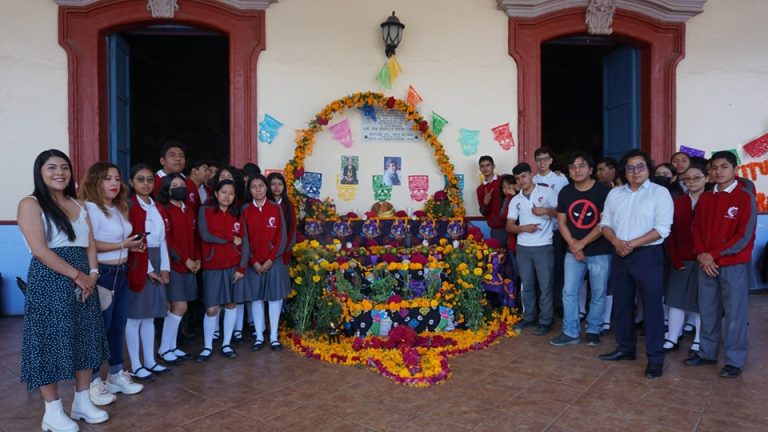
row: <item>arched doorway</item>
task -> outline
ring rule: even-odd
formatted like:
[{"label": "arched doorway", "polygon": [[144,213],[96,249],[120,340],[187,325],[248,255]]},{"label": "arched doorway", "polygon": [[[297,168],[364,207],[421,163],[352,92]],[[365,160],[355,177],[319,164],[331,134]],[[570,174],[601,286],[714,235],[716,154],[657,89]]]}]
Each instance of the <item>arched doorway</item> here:
[{"label": "arched doorway", "polygon": [[171,18],[153,18],[145,1],[138,0],[97,1],[85,6],[59,6],[59,42],[68,55],[69,127],[70,157],[73,161],[78,179],[93,162],[108,159],[108,119],[106,70],[107,66],[107,35],[128,29],[165,22],[213,29],[226,35],[229,40],[229,130],[230,160],[241,164],[247,161],[257,161],[257,124],[256,65],[260,52],[265,49],[265,11],[261,9],[239,9],[216,1],[185,0]]},{"label": "arched doorway", "polygon": [[[613,18],[613,34],[609,37],[620,43],[638,48],[640,52],[641,124],[641,148],[650,152],[655,160],[668,160],[675,148],[675,126],[676,66],[684,55],[684,24],[662,22],[642,14],[618,8]],[[551,12],[534,18],[509,17],[509,53],[516,60],[518,67],[518,109],[519,161],[531,161],[534,150],[541,145],[541,47],[543,43],[568,36],[587,33],[584,6]]]}]

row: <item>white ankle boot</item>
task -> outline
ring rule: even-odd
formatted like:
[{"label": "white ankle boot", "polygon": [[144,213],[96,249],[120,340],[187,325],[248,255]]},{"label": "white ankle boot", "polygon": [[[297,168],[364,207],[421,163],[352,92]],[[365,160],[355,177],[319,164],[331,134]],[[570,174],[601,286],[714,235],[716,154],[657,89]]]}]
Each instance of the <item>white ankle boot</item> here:
[{"label": "white ankle boot", "polygon": [[73,404],[72,403],[71,417],[76,420],[83,420],[87,423],[92,424],[102,423],[110,419],[107,412],[96,407],[91,401],[88,390],[83,390],[75,393]]},{"label": "white ankle boot", "polygon": [[61,399],[50,402],[45,402],[45,413],[42,422],[41,427],[43,431],[60,432],[79,432],[79,427],[76,422],[71,419],[64,411],[62,406]]}]

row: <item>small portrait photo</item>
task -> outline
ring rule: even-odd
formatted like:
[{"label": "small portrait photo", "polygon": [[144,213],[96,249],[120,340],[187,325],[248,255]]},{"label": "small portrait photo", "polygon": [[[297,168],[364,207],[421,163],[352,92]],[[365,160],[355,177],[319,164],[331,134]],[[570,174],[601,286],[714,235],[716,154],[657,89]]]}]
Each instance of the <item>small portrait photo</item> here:
[{"label": "small portrait photo", "polygon": [[343,155],[341,158],[341,162],[340,166],[341,172],[341,184],[350,184],[357,185],[358,183],[359,156]]},{"label": "small portrait photo", "polygon": [[401,157],[384,157],[384,168],[383,181],[385,185],[389,185],[394,186],[401,185],[401,180],[402,176],[401,169],[402,171]]}]

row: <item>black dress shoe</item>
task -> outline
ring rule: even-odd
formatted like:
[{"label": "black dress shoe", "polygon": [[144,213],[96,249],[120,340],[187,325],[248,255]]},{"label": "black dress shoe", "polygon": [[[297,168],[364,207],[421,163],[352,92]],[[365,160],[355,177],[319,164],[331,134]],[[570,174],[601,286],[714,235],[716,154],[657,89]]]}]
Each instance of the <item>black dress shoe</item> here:
[{"label": "black dress shoe", "polygon": [[599,359],[609,361],[631,360],[635,360],[636,356],[635,353],[628,353],[617,350],[609,353],[599,355]]},{"label": "black dress shoe", "polygon": [[698,354],[694,356],[684,360],[683,363],[687,366],[691,366],[712,365],[717,364],[717,360],[711,360],[700,357]]},{"label": "black dress shoe", "polygon": [[257,351],[261,350],[264,346],[264,341],[262,340],[255,340],[251,347],[251,351]]},{"label": "black dress shoe", "polygon": [[663,364],[659,363],[651,363],[649,362],[645,370],[645,378],[657,378],[662,376],[663,372]]},{"label": "black dress shoe", "polygon": [[735,378],[739,376],[743,369],[732,365],[726,365],[721,369],[720,373],[720,377],[729,378]]},{"label": "black dress shoe", "polygon": [[271,349],[274,351],[280,351],[282,350],[282,346],[279,341],[272,341],[270,345]]},{"label": "black dress shoe", "polygon": [[238,357],[238,355],[236,351],[229,345],[226,345],[222,346],[221,351],[222,355],[228,358],[233,359]]}]

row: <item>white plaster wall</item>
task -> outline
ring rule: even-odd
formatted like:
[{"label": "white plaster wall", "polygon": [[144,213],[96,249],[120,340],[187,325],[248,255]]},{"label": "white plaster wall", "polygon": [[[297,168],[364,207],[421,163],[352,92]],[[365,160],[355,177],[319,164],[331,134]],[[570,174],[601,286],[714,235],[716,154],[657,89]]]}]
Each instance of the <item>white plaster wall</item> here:
[{"label": "white plaster wall", "polygon": [[[491,127],[510,121],[513,135],[517,139],[516,63],[507,53],[507,16],[497,9],[495,0],[396,0],[385,2],[374,0],[286,0],[274,4],[266,11],[267,50],[261,54],[258,67],[259,121],[267,112],[285,124],[271,145],[259,143],[259,165],[263,168],[282,168],[293,153],[295,129],[303,128],[327,103],[357,91],[382,91],[387,95],[405,99],[409,83],[425,98],[418,111],[429,121],[433,109],[449,121],[440,138],[457,171],[465,174],[465,198],[468,214],[478,215],[474,191],[478,183],[477,161],[480,155],[489,154],[495,158],[499,172],[510,172],[517,159],[516,146],[505,152],[493,139]],[[370,175],[382,173],[384,156],[402,156],[404,184],[394,188],[392,202],[398,210],[422,205],[410,203],[407,185],[408,174],[430,174],[430,193],[443,188],[443,181],[429,146],[421,141],[406,143],[380,143],[361,140],[360,114],[356,110],[347,112],[355,143],[349,150],[336,143],[328,129],[318,135],[314,153],[307,161],[307,170],[323,172],[322,196],[334,196],[339,211],[368,209],[374,202]],[[403,71],[391,90],[382,89],[376,81],[377,73],[386,60],[379,26],[391,13],[393,9],[406,27],[397,56]],[[336,199],[335,176],[339,171],[340,155],[360,155],[358,198],[349,203]],[[481,130],[477,155],[463,156],[457,140],[461,127]],[[330,123],[346,118],[340,115]]]},{"label": "white plaster wall", "polygon": [[[768,14],[768,0],[709,0],[705,5],[704,12],[690,20],[686,27],[686,56],[678,66],[677,97],[677,140],[679,144],[706,150],[708,157],[713,150],[738,149],[742,162],[746,163],[768,159],[768,154],[752,160],[742,149],[742,145],[768,132],[768,27],[765,23],[765,18]],[[757,182],[758,191],[768,193],[768,178],[761,176]]]},{"label": "white plaster wall", "polygon": [[68,151],[67,106],[67,73],[66,54],[58,44],[57,4],[50,0],[0,0],[0,176],[4,185],[0,190],[0,220],[14,220],[16,216],[16,206],[21,197],[32,192],[32,167],[34,159],[40,151],[51,148]]}]

